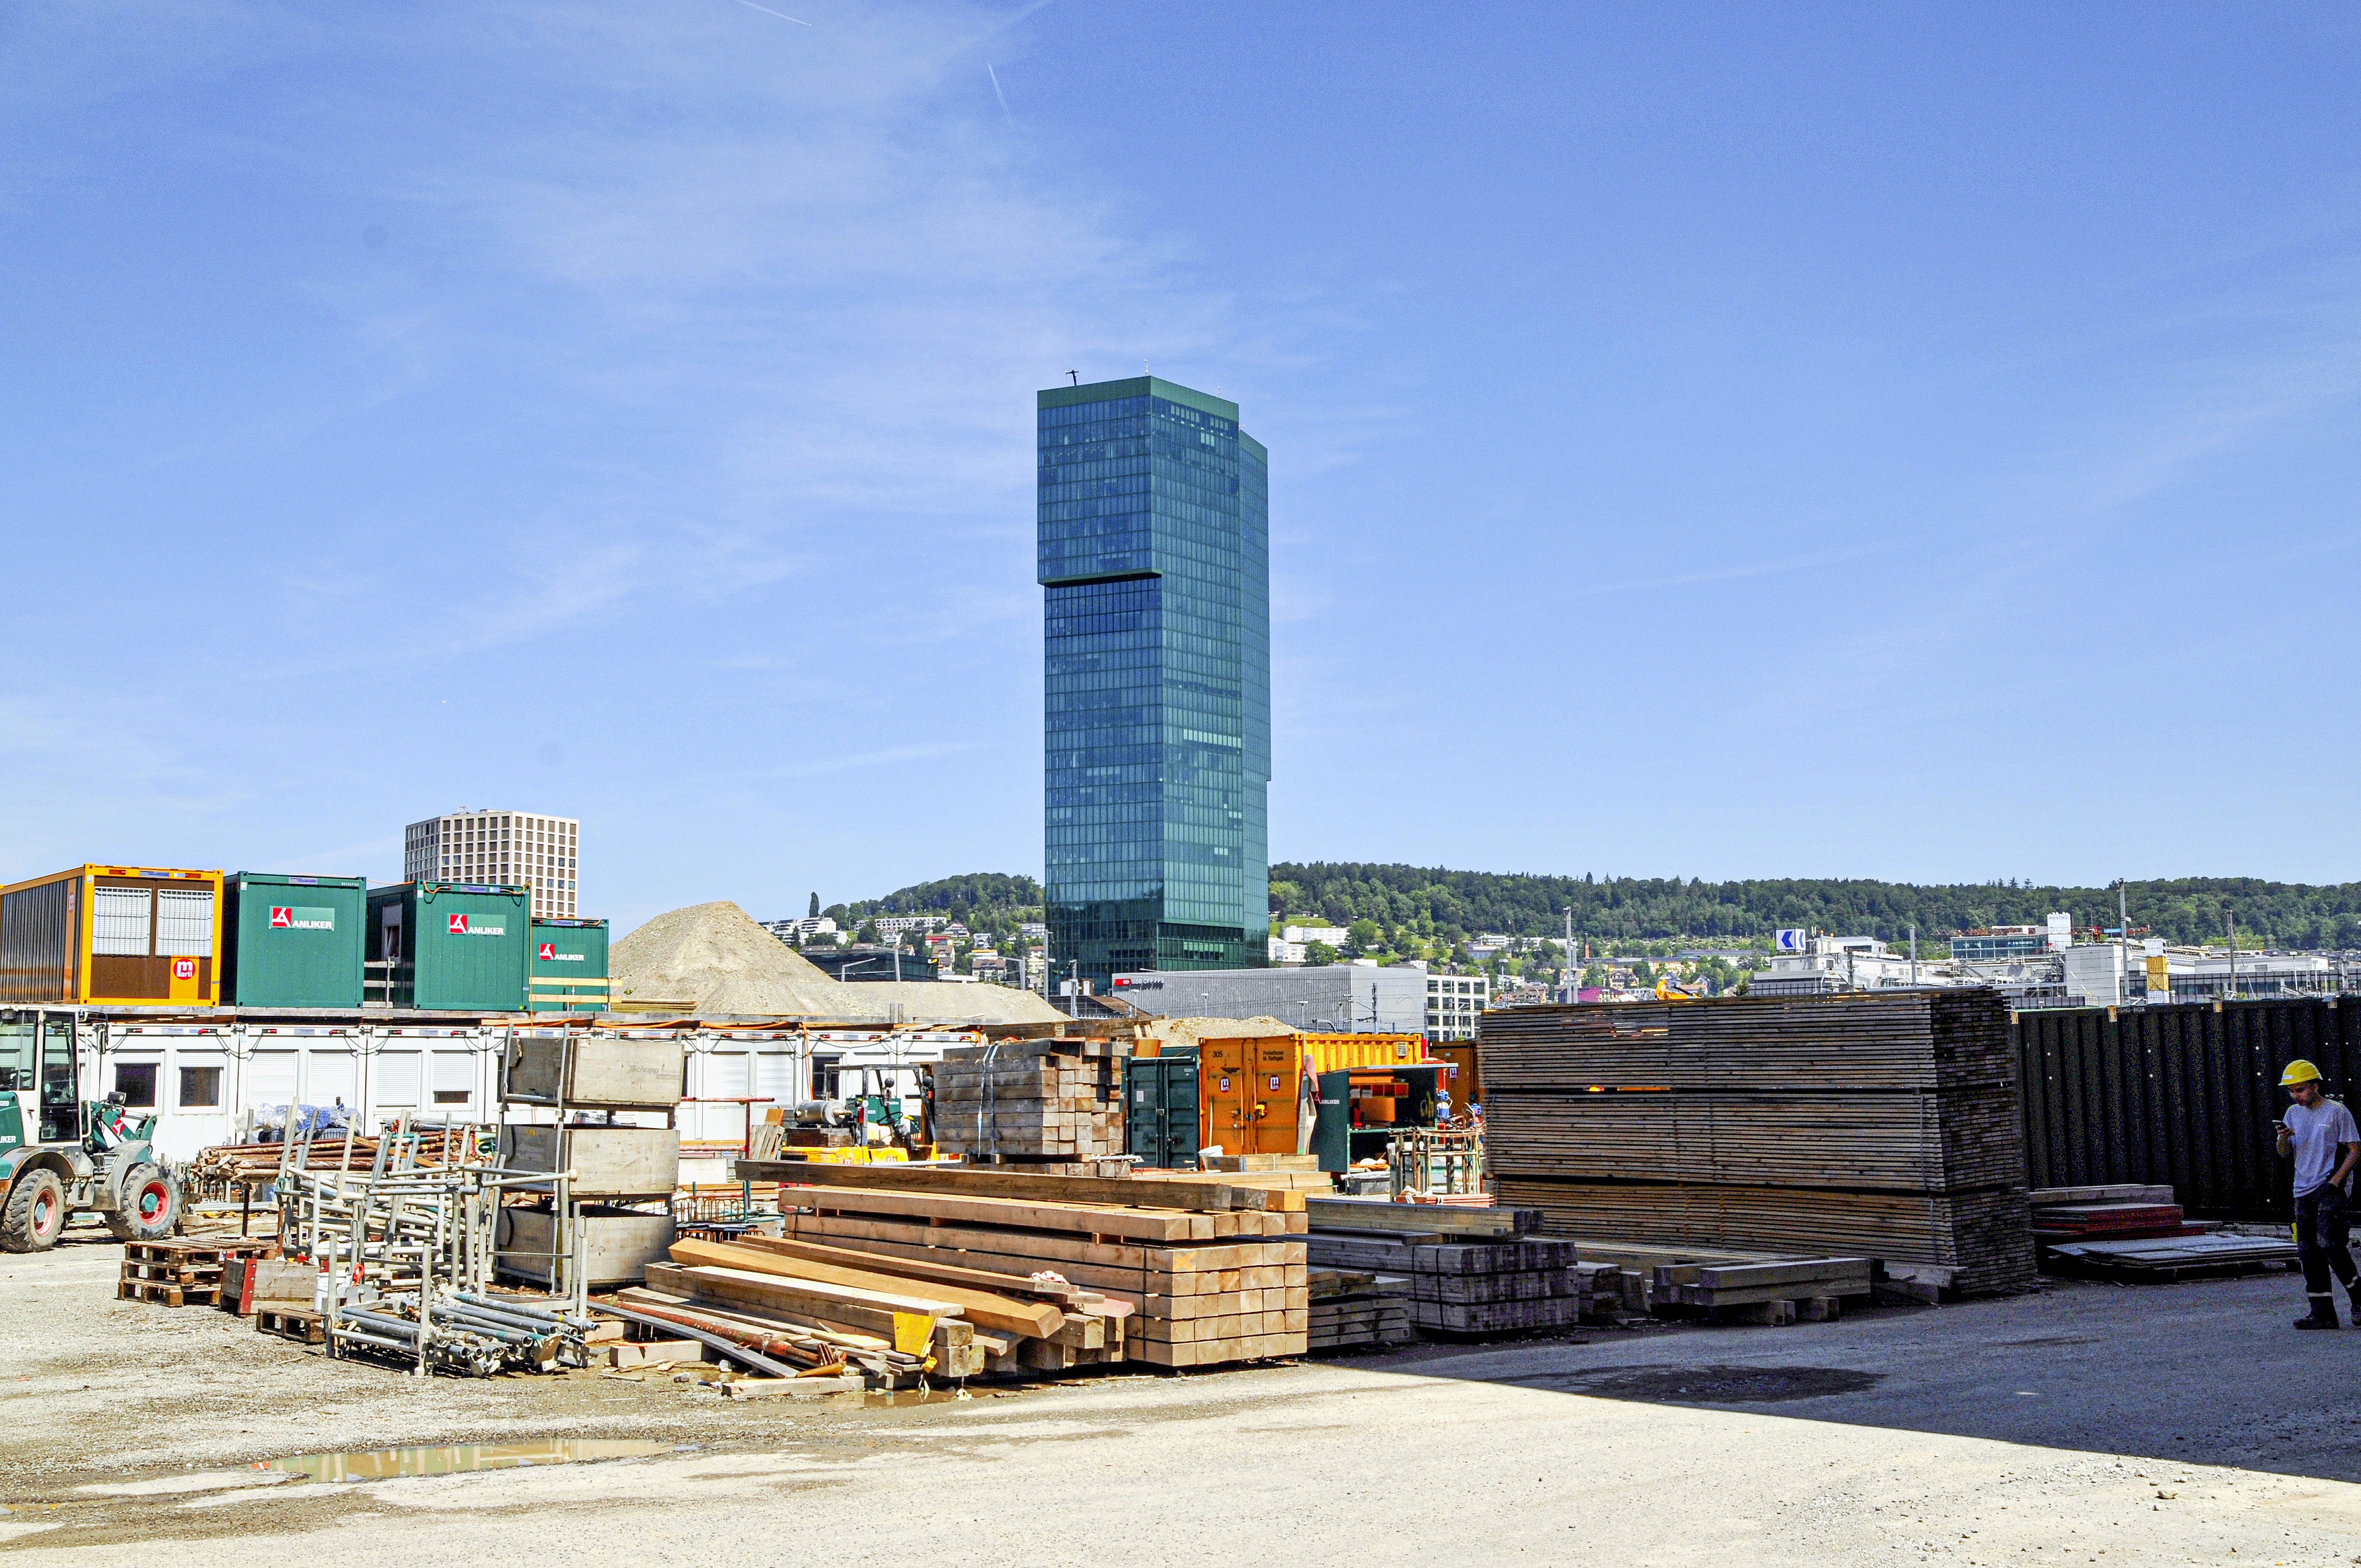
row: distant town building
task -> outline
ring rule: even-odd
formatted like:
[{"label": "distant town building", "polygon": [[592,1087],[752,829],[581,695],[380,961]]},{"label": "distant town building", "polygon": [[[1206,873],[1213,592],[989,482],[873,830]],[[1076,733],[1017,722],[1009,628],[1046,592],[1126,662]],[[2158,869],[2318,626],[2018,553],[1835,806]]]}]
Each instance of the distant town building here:
[{"label": "distant town building", "polygon": [[1118,971],[1245,968],[1264,963],[1268,919],[1267,804],[1270,768],[1268,463],[1265,448],[1241,430],[1235,403],[1146,376],[1041,390],[1038,398],[1038,579],[1045,588],[1045,901],[1054,969],[1103,986]]},{"label": "distant town building", "polygon": [[1425,1036],[1430,1041],[1440,1042],[1476,1038],[1481,1014],[1490,1002],[1489,980],[1484,975],[1455,975],[1429,973],[1426,978],[1426,1000]]},{"label": "distant town building", "polygon": [[788,945],[798,945],[816,938],[827,938],[832,940],[839,935],[839,927],[832,917],[823,916],[764,922],[763,927]]},{"label": "distant town building", "polygon": [[1800,938],[1801,950],[1774,952],[1768,968],[1751,975],[1749,993],[1759,996],[1800,996],[1938,983],[1933,966],[1894,952],[1884,941],[1866,937],[1842,938],[1810,936]]},{"label": "distant town building", "polygon": [[815,946],[805,950],[804,957],[835,980],[850,982],[932,980],[931,971],[914,955],[902,953],[897,948],[873,944],[857,944],[843,946]]},{"label": "distant town building", "polygon": [[1416,967],[1353,963],[1280,969],[1120,972],[1104,993],[1158,1015],[1231,1018],[1274,1017],[1289,1026],[1312,1032],[1425,1034],[1427,974]]},{"label": "distant town building", "polygon": [[1997,926],[1953,936],[1949,941],[1950,957],[1954,961],[1982,963],[2037,957],[2050,951],[2061,951],[2072,945],[2071,915],[2052,912],[2044,926]]},{"label": "distant town building", "polygon": [[531,890],[531,916],[538,918],[566,918],[577,916],[579,820],[511,811],[467,809],[412,823],[404,829],[404,879],[411,882],[439,881],[523,885]]},{"label": "distant town building", "polygon": [[1306,961],[1308,954],[1307,943],[1287,939],[1281,937],[1272,937],[1268,939],[1268,959],[1272,966],[1299,966]]},{"label": "distant town building", "polygon": [[1328,926],[1287,925],[1282,927],[1281,938],[1290,944],[1303,945],[1317,942],[1334,948],[1342,947],[1348,941],[1348,933],[1345,928]]}]

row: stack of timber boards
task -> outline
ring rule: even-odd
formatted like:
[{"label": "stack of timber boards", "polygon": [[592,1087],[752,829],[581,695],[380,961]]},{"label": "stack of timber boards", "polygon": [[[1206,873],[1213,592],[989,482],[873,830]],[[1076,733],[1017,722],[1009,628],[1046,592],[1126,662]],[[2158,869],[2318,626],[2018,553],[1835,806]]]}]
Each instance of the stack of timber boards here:
[{"label": "stack of timber boards", "polygon": [[1310,1253],[1313,1266],[1409,1277],[1411,1321],[1418,1330],[1442,1334],[1486,1335],[1565,1328],[1579,1321],[1586,1304],[1586,1279],[1576,1272],[1576,1245],[1529,1234],[1539,1216],[1512,1210],[1463,1210],[1367,1200],[1312,1200]]},{"label": "stack of timber boards", "polygon": [[1308,1347],[1312,1352],[1354,1349],[1388,1349],[1415,1340],[1411,1310],[1411,1282],[1408,1278],[1357,1271],[1314,1268],[1310,1271]]},{"label": "stack of timber boards", "polygon": [[1034,1280],[1045,1275],[1104,1299],[1121,1322],[1120,1344],[1105,1343],[1096,1358],[1051,1340],[1021,1366],[1039,1371],[1119,1358],[1177,1368],[1302,1354],[1307,1347],[1309,1303],[1301,1194],[1204,1182],[1018,1174],[1002,1168],[817,1168],[740,1161],[741,1175],[791,1183],[781,1190],[785,1237],[895,1259]]},{"label": "stack of timber boards", "polygon": [[1038,1174],[1093,1174],[1095,1160],[1124,1153],[1123,1072],[1129,1043],[1098,1039],[1050,1038],[950,1048],[931,1069],[934,1091],[932,1125],[939,1149],[974,1163],[1021,1166]]},{"label": "stack of timber boards", "polygon": [[1515,1009],[1488,1016],[1484,1041],[1488,1156],[1502,1203],[1541,1210],[1553,1234],[1743,1248],[1811,1256],[1862,1256],[1938,1270],[1955,1290],[1970,1294],[2022,1288],[2034,1279],[2020,1104],[2002,1003],[1992,991],[1960,990],[1784,998],[1727,998],[1681,1004],[1592,1004]]},{"label": "stack of timber boards", "polygon": [[2169,1186],[2124,1185],[2110,1187],[2038,1190],[2029,1195],[2034,1235],[2042,1243],[2138,1239],[2202,1234],[2217,1228],[2213,1224],[2187,1221]]},{"label": "stack of timber boards", "polygon": [[951,1378],[1024,1368],[1056,1368],[1120,1359],[1128,1305],[1064,1281],[870,1255],[862,1251],[798,1239],[748,1236],[733,1243],[679,1241],[671,1249],[672,1265],[650,1269],[649,1285],[724,1310],[765,1312],[839,1332],[864,1332],[890,1338],[897,1350],[932,1354],[937,1376]]}]

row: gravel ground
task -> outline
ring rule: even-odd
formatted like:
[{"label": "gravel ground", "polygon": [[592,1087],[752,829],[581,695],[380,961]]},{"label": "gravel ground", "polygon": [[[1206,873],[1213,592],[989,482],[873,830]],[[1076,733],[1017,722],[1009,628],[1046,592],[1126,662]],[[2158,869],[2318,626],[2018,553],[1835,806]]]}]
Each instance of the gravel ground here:
[{"label": "gravel ground", "polygon": [[[376,1367],[328,1362],[211,1309],[170,1310],[114,1300],[119,1247],[80,1239],[48,1255],[1,1257],[0,1550],[34,1563],[117,1562],[125,1546],[168,1547],[175,1563],[247,1563],[261,1551],[603,1563],[1128,1563],[1576,1561],[1602,1555],[1640,1563],[1834,1562],[2353,1563],[2361,1554],[2361,1334],[2294,1334],[2298,1287],[2283,1277],[2139,1289],[2075,1285],[2017,1299],[1774,1329],[1648,1329],[1206,1374],[1101,1376],[914,1409],[723,1400],[701,1390],[576,1377],[418,1381]],[[653,1458],[349,1485],[276,1480],[254,1463],[301,1452],[555,1436],[659,1440],[675,1451]]]}]

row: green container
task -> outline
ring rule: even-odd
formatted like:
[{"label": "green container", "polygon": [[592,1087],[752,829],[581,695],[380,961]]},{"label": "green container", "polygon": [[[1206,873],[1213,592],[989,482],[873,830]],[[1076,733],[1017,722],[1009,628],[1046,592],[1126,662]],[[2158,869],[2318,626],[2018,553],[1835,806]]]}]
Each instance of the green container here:
[{"label": "green container", "polygon": [[223,999],[226,1004],[244,1007],[349,1009],[362,1005],[364,938],[368,898],[365,878],[238,872],[225,880]]},{"label": "green container", "polygon": [[533,954],[531,970],[531,1011],[602,1014],[607,1010],[609,970],[609,924],[605,919],[537,918],[531,922]]},{"label": "green container", "polygon": [[531,928],[529,889],[517,885],[420,882],[390,885],[368,892],[368,953],[371,961],[393,960],[391,1003],[395,1007],[471,1013],[521,1013],[527,1009]]}]

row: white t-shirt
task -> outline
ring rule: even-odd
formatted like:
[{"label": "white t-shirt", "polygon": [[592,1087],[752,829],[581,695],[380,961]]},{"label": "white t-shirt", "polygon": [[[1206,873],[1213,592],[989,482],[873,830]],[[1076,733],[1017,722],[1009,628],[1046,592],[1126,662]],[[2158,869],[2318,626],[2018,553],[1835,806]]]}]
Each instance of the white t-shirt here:
[{"label": "white t-shirt", "polygon": [[2324,1185],[2341,1161],[2340,1145],[2361,1143],[2361,1134],[2351,1113],[2343,1103],[2323,1098],[2311,1107],[2290,1103],[2280,1117],[2291,1132],[2294,1166],[2293,1192],[2299,1198]]}]

